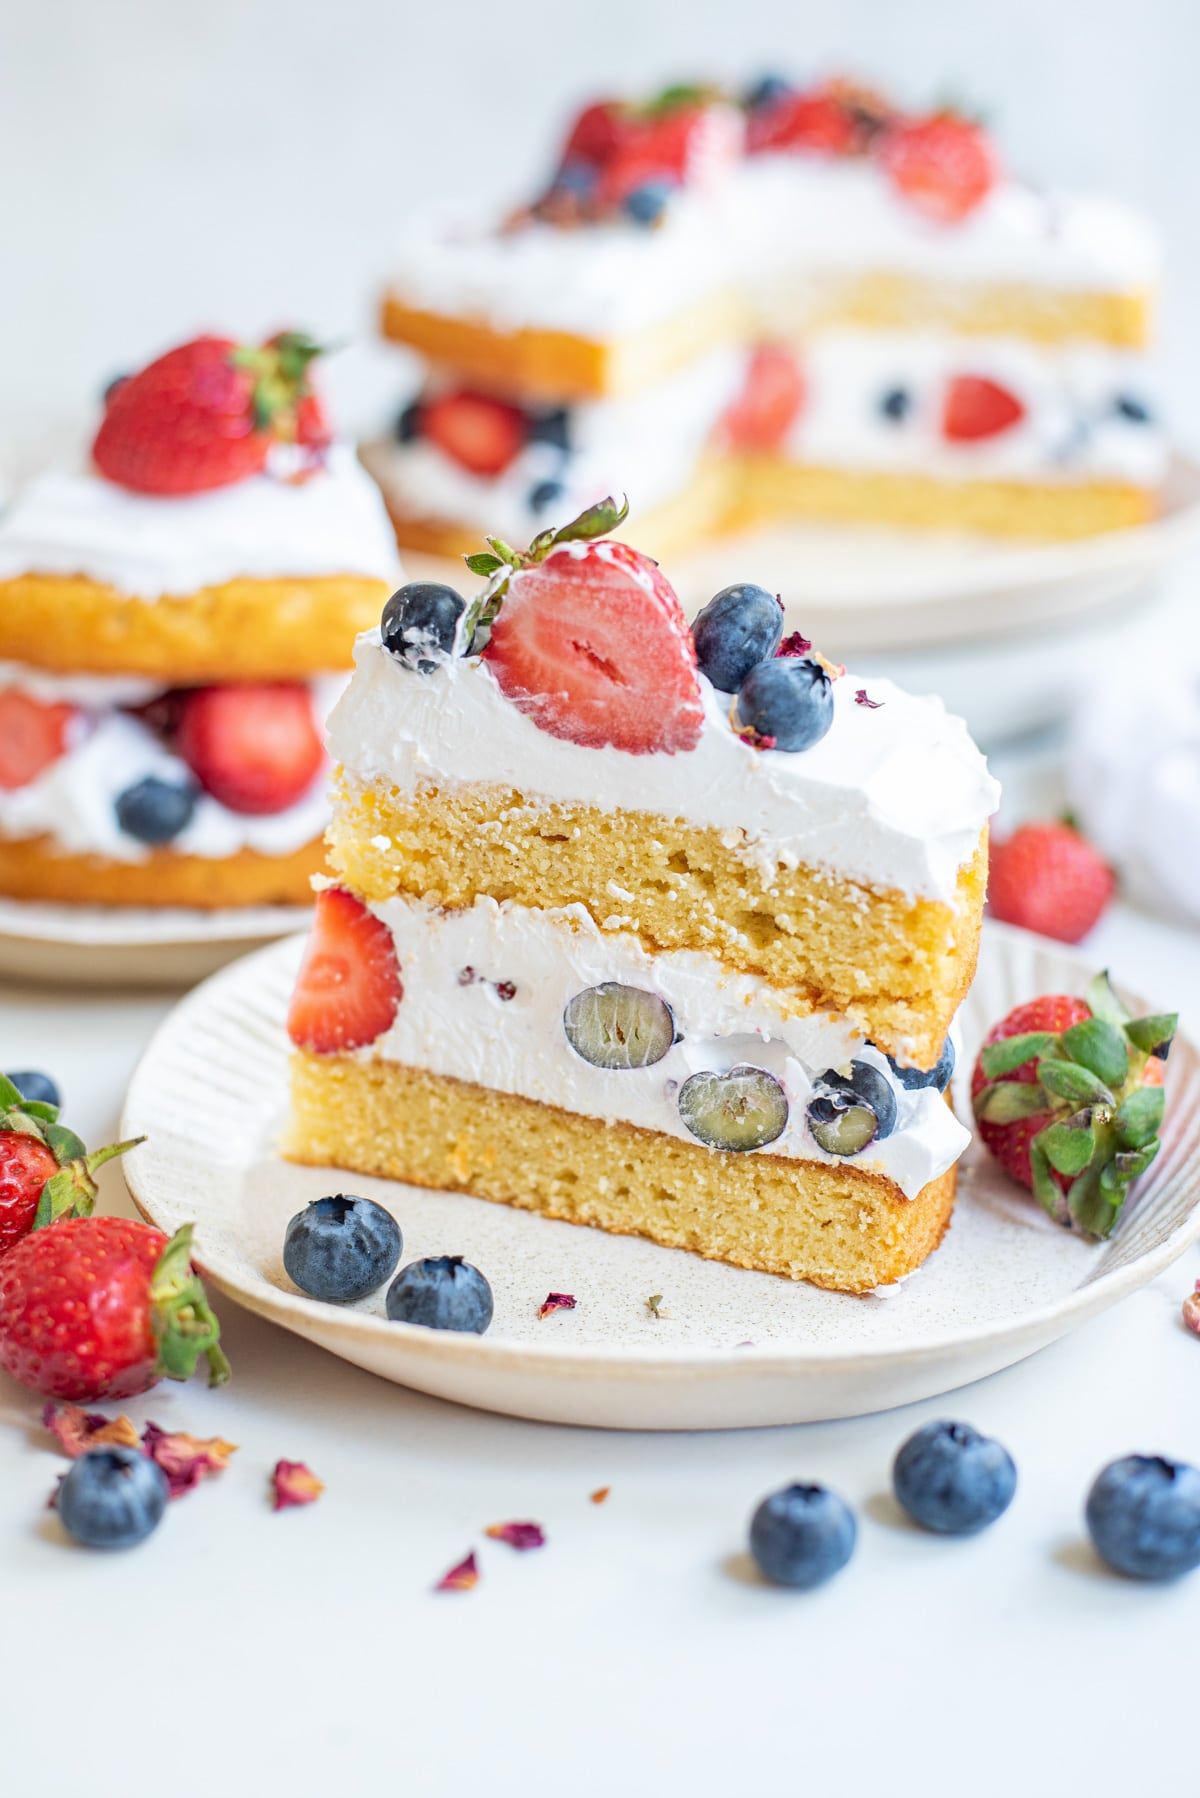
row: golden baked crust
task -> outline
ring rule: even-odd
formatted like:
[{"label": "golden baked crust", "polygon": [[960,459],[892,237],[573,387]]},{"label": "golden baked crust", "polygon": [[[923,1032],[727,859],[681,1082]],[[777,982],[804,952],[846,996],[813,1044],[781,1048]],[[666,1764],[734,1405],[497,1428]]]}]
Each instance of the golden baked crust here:
[{"label": "golden baked crust", "polygon": [[306,905],[311,900],[311,878],[324,868],[324,844],[318,839],[285,856],[268,856],[248,848],[222,860],[186,855],[167,848],[155,848],[140,862],[128,863],[99,856],[59,853],[50,837],[16,840],[0,839],[0,892],[8,897],[72,904],[153,906],[178,906],[206,910],[272,904]]},{"label": "golden baked crust", "polygon": [[956,1174],[952,1167],[909,1201],[888,1178],[852,1167],[715,1151],[624,1123],[598,1120],[392,1062],[303,1053],[292,1057],[292,1116],[283,1152],[295,1161],[398,1179],[412,1184],[463,1192],[619,1234],[633,1234],[717,1260],[855,1294],[896,1281],[917,1268],[941,1240],[950,1221]]}]

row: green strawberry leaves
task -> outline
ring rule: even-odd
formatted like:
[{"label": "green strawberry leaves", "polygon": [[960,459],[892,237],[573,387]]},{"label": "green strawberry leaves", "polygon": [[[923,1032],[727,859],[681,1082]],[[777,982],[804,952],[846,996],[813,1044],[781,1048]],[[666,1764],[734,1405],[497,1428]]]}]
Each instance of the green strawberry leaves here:
[{"label": "green strawberry leaves", "polygon": [[180,1228],[166,1246],[151,1276],[151,1324],[158,1350],[156,1373],[175,1380],[188,1380],[202,1355],[207,1360],[210,1386],[220,1386],[230,1378],[230,1365],[219,1345],[220,1324],[207,1299],[205,1288],[191,1266],[194,1226],[188,1223]]},{"label": "green strawberry leaves", "polygon": [[562,544],[579,541],[589,542],[607,536],[623,522],[628,513],[628,501],[624,496],[619,503],[611,495],[590,507],[562,527],[546,529],[536,535],[525,552],[519,552],[497,537],[486,538],[488,549],[464,557],[466,566],[474,574],[486,580],[487,584],[468,607],[461,628],[461,639],[467,654],[478,653],[486,641],[486,634],[499,613],[512,575],[544,561],[552,550]]}]

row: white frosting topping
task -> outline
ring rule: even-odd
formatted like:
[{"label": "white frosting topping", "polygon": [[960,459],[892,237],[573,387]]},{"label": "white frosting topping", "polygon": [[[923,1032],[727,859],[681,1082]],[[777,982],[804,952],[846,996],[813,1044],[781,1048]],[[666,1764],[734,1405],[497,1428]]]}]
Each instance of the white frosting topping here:
[{"label": "white frosting topping", "polygon": [[[404,990],[393,1026],[364,1053],[597,1118],[617,1120],[696,1143],[678,1114],[678,1090],[693,1073],[748,1064],[764,1068],[782,1084],[790,1107],[785,1133],[759,1153],[836,1164],[813,1140],[804,1117],[815,1076],[857,1058],[885,1073],[896,1089],[898,1116],[894,1132],[853,1159],[852,1166],[891,1178],[909,1198],[956,1161],[971,1138],[934,1088],[906,1091],[897,1084],[884,1056],[835,1016],[787,1017],[764,982],[728,971],[706,956],[688,951],[649,955],[633,935],[601,932],[580,906],[545,912],[479,897],[471,907],[445,912],[398,897],[372,907],[394,934]],[[573,995],[608,980],[652,992],[671,1006],[678,1039],[659,1062],[645,1069],[605,1070],[585,1061],[571,1046],[563,1030],[563,1007]],[[506,1000],[497,990],[497,983],[511,983],[516,991]]]},{"label": "white frosting topping", "polygon": [[355,650],[356,674],[329,721],[329,752],[353,779],[413,791],[419,783],[492,784],[516,789],[530,798],[652,813],[719,829],[770,879],[778,865],[811,865],[879,890],[897,890],[954,904],[958,873],[975,852],[980,834],[998,799],[998,788],[961,720],[947,714],[938,698],[914,698],[886,680],[871,680],[868,691],[878,710],[856,704],[857,680],[849,674],[834,682],[835,722],[812,749],[797,753],[752,749],[731,730],[728,698],[700,679],[706,718],[699,742],[691,752],[636,755],[610,747],[592,750],[549,735],[503,696],[484,660],[452,660],[427,677],[414,675],[382,650],[377,631],[360,636]]},{"label": "white frosting topping", "polygon": [[89,469],[50,472],[31,483],[0,521],[0,581],[29,573],[84,575],[141,601],[184,595],[240,577],[265,578],[359,575],[395,583],[400,576],[395,544],[378,492],[347,445],[333,448],[324,469],[297,483],[268,472],[219,490],[180,498],[147,496],[123,489]]}]

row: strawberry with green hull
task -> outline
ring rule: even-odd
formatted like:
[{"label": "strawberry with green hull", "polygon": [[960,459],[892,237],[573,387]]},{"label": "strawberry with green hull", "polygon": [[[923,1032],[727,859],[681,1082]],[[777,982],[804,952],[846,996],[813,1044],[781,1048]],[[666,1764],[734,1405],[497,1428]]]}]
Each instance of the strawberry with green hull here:
[{"label": "strawberry with green hull", "polygon": [[102,1165],[134,1147],[141,1138],[106,1146],[89,1154],[81,1138],[58,1121],[58,1107],[47,1102],[25,1099],[11,1080],[0,1074],[0,1257],[6,1254],[30,1232],[70,1216],[82,1217],[91,1213],[97,1192],[94,1176]]},{"label": "strawberry with green hull", "polygon": [[1164,1112],[1164,1064],[1177,1025],[1176,1013],[1133,1019],[1115,993],[1105,973],[1093,980],[1085,1000],[1065,995],[1046,996],[1016,1008],[988,1034],[971,1078],[973,1107],[983,1142],[1008,1173],[1031,1191],[1052,1218],[1097,1240],[1111,1234],[1132,1183],[1151,1165],[1160,1148],[1159,1132]]}]

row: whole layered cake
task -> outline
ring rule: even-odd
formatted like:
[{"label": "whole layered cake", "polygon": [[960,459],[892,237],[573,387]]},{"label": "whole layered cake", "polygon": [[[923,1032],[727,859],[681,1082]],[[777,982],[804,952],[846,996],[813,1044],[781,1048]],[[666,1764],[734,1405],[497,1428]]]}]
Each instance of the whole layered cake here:
[{"label": "whole layered cake", "polygon": [[419,222],[404,235],[383,310],[384,333],[426,359],[426,384],[398,416],[393,440],[369,445],[364,456],[382,484],[402,545],[455,553],[486,524],[525,544],[547,521],[622,485],[629,492],[641,543],[667,557],[714,533],[777,519],[857,520],[1033,537],[1072,537],[1133,524],[1154,514],[1168,456],[1145,376],[1160,253],[1151,227],[1117,202],[1042,191],[1005,174],[996,146],[975,121],[949,110],[917,115],[844,80],[801,90],[776,77],[737,97],[709,88],[675,87],[645,102],[600,101],[574,120],[544,193],[508,218]]},{"label": "whole layered cake", "polygon": [[327,820],[323,720],[343,683],[355,634],[374,618],[397,573],[394,546],[377,493],[347,445],[336,443],[309,374],[316,346],[291,332],[254,348],[211,336],[182,345],[111,388],[88,464],[45,474],[20,494],[0,524],[0,893],[33,900],[203,907],[307,900]]},{"label": "whole layered cake", "polygon": [[388,600],[381,627],[358,640],[355,674],[330,723],[336,774],[331,866],[288,1020],[296,1050],[288,1150],[295,1158],[464,1191],[838,1289],[862,1291],[910,1273],[940,1240],[953,1204],[955,1163],[969,1138],[943,1097],[953,1065],[953,1018],[975,967],[995,785],[961,721],[883,681],[862,686],[796,634],[785,640],[780,600],[756,586],[719,593],[690,629],[659,566],[609,535],[623,513],[604,503],[518,554],[501,541],[470,561],[488,584],[469,604],[450,588],[414,582]]}]

